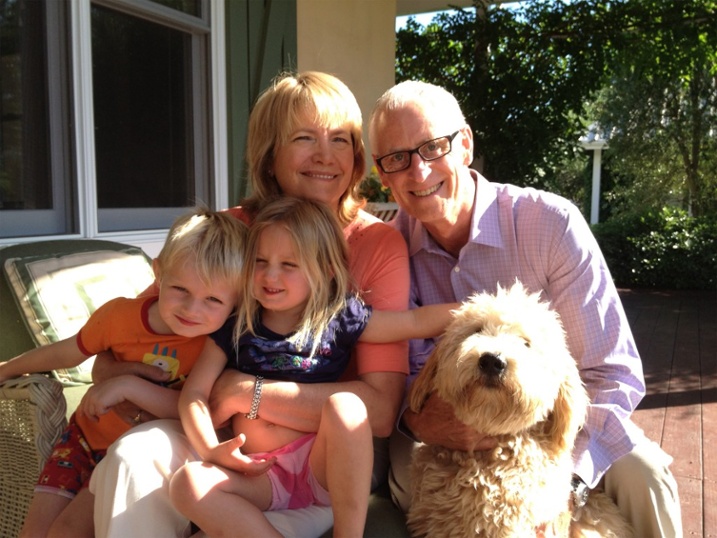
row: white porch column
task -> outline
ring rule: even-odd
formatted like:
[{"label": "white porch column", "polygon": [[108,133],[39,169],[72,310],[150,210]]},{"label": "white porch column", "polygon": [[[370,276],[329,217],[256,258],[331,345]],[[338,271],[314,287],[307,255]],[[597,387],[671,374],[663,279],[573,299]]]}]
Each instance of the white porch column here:
[{"label": "white porch column", "polygon": [[590,217],[590,224],[595,224],[599,222],[599,211],[601,187],[601,162],[602,148],[594,147],[593,152],[592,179],[591,208]]},{"label": "white porch column", "polygon": [[608,146],[607,139],[603,134],[602,130],[597,124],[593,124],[588,127],[588,132],[578,140],[581,146],[584,150],[593,151],[592,173],[592,185],[590,215],[590,225],[595,224],[599,222],[599,212],[601,188],[601,175],[602,153]]}]

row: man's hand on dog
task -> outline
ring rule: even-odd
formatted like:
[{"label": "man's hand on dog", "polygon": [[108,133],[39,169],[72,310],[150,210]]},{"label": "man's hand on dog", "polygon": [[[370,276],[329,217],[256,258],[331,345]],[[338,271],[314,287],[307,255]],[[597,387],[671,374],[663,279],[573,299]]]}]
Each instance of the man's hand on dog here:
[{"label": "man's hand on dog", "polygon": [[453,450],[471,451],[476,450],[490,450],[497,445],[496,439],[471,429],[457,419],[451,406],[433,392],[426,401],[419,413],[414,413],[408,408],[404,414],[403,419],[406,425],[413,433],[416,438],[427,444],[440,445]]}]

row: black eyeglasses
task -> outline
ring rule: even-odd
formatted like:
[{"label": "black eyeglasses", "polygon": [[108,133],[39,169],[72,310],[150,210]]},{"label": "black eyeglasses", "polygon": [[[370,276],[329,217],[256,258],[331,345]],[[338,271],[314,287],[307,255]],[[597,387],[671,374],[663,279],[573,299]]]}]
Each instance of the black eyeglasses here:
[{"label": "black eyeglasses", "polygon": [[406,150],[392,153],[376,159],[376,164],[385,173],[392,173],[401,171],[410,167],[412,154],[416,153],[425,161],[431,161],[436,160],[448,154],[452,149],[452,141],[460,131],[459,130],[450,135],[441,137],[430,140],[411,150]]}]

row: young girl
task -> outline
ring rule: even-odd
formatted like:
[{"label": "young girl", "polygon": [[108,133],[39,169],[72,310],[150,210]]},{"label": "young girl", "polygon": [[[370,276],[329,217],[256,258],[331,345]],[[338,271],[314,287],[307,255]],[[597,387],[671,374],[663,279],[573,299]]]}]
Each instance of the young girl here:
[{"label": "young girl", "polygon": [[42,471],[20,536],[40,537],[48,534],[77,537],[93,535],[93,498],[86,487],[93,469],[111,443],[132,427],[110,410],[113,405],[129,400],[142,409],[134,420],[135,424],[157,417],[177,417],[178,390],[203,349],[206,336],[221,327],[237,304],[242,264],[246,226],[230,215],[202,210],[176,220],[153,267],[159,286],[159,294],[135,299],[115,298],[96,310],[78,334],[62,341],[28,351],[0,366],[0,381],[28,373],[75,366],[100,351],[111,350],[119,360],[138,361],[163,367],[168,381],[161,386],[132,375],[119,376],[90,388],[70,420]]},{"label": "young girl", "polygon": [[[359,340],[377,343],[438,336],[451,319],[450,310],[458,305],[436,305],[404,312],[371,311],[351,289],[351,280],[347,268],[347,247],[334,213],[320,203],[286,197],[268,203],[257,215],[250,229],[244,270],[243,297],[235,322],[231,319],[208,342],[180,397],[180,415],[183,427],[202,461],[185,464],[170,480],[170,494],[176,508],[210,535],[279,536],[261,511],[303,507],[311,504],[332,505],[336,536],[362,536],[368,503],[373,455],[372,435],[364,403],[352,393],[335,393],[324,403],[320,424],[306,429],[314,434],[283,427],[261,419],[261,392],[264,378],[296,381],[296,391],[301,391],[301,383],[337,381],[348,363],[353,345]],[[217,439],[208,410],[209,392],[228,361],[236,368],[256,376],[253,402],[249,414],[234,416],[233,426],[236,437],[221,444]]]}]

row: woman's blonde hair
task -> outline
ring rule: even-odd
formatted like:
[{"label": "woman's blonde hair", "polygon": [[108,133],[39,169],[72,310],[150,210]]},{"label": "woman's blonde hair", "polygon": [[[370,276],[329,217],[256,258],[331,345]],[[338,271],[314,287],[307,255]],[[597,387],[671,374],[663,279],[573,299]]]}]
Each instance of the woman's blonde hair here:
[{"label": "woman's blonde hair", "polygon": [[234,336],[235,343],[246,330],[254,334],[260,307],[253,290],[258,246],[262,232],[272,226],[281,226],[291,236],[300,269],[307,280],[311,291],[300,322],[290,340],[300,349],[313,339],[311,355],[313,355],[320,340],[320,336],[326,329],[331,319],[346,307],[346,296],[352,287],[348,264],[348,248],[341,228],[335,216],[328,207],[318,202],[288,197],[279,197],[269,202],[258,212],[249,232],[243,276],[243,300],[239,308]]},{"label": "woman's blonde hair", "polygon": [[194,265],[199,276],[204,284],[209,284],[215,279],[225,279],[236,284],[236,289],[240,290],[241,279],[244,262],[245,244],[248,231],[244,223],[228,214],[210,210],[202,206],[177,218],[170,229],[166,241],[157,258],[160,280],[162,273],[190,262]]},{"label": "woman's blonde hair", "polygon": [[308,114],[313,116],[317,124],[328,129],[347,125],[351,134],[354,154],[353,176],[347,190],[339,200],[339,219],[343,226],[352,221],[365,202],[359,191],[359,186],[364,177],[365,169],[365,149],[362,137],[362,114],[354,96],[347,86],[337,78],[325,73],[308,71],[296,74],[282,74],[260,95],[250,115],[248,129],[247,160],[252,187],[252,196],[241,204],[251,213],[261,207],[268,199],[283,194],[272,172],[276,148],[288,142],[290,135],[300,127],[300,121]]}]

